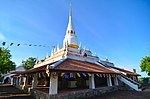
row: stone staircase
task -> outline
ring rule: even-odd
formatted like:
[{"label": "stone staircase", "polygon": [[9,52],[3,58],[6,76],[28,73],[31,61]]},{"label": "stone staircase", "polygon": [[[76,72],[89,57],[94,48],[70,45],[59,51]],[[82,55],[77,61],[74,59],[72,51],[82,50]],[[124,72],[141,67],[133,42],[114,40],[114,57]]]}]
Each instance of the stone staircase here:
[{"label": "stone staircase", "polygon": [[129,78],[123,74],[121,74],[120,81],[124,82],[124,83],[133,89],[137,91],[142,91],[141,86],[142,85],[137,82]]}]

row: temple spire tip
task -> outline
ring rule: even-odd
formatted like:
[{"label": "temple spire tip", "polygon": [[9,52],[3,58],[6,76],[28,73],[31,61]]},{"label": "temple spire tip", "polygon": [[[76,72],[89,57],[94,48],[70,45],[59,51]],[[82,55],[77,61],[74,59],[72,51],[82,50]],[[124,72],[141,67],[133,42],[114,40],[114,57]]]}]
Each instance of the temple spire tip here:
[{"label": "temple spire tip", "polygon": [[70,0],[70,15],[72,18],[72,1]]}]

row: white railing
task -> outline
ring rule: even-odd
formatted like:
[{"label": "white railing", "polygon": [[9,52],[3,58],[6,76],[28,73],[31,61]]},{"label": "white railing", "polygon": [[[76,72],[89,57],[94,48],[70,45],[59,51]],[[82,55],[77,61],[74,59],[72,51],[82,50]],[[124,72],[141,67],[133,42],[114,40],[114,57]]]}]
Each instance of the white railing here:
[{"label": "white railing", "polygon": [[122,74],[120,80],[126,84],[130,87],[136,90],[137,91],[143,91],[139,88],[139,84],[136,82],[128,78],[123,76]]}]

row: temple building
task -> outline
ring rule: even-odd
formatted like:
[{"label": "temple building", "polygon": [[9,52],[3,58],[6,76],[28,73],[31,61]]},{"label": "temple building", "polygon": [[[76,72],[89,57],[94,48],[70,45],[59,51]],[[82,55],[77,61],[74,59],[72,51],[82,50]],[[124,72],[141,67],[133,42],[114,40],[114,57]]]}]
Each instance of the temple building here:
[{"label": "temple building", "polygon": [[15,72],[13,72],[17,74],[13,76],[12,77],[11,84],[16,86],[21,89],[31,93],[32,94],[38,99],[59,98],[59,97],[78,98],[83,98],[90,97],[89,94],[96,95],[100,94],[103,92],[100,90],[106,90],[107,88],[107,91],[117,89],[122,86],[125,85],[137,91],[141,91],[140,86],[137,82],[137,76],[141,76],[139,74],[117,67],[115,67],[113,63],[108,61],[108,59],[104,60],[101,60],[96,54],[92,53],[92,51],[88,49],[83,48],[81,44],[79,46],[78,40],[73,24],[72,6],[70,4],[69,20],[68,25],[66,30],[66,34],[63,41],[63,45],[60,49],[58,46],[52,48],[51,56],[47,55],[45,60],[41,62],[41,61],[37,62],[34,66],[34,68],[24,72],[19,73]]}]

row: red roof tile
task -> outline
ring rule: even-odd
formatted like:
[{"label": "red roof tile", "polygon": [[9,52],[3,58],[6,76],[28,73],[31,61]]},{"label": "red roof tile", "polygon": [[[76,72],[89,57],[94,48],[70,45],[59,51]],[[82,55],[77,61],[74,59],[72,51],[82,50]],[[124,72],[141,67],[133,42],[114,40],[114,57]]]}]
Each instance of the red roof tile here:
[{"label": "red roof tile", "polygon": [[11,72],[11,74],[16,74],[17,75],[22,74],[26,71],[13,71],[15,72]]},{"label": "red roof tile", "polygon": [[[79,72],[86,72],[97,73],[112,74],[120,74],[107,68],[102,66],[103,65],[99,65],[92,63],[86,62],[78,60],[71,59],[67,59],[65,60],[54,68],[49,70],[52,71],[64,71]],[[29,70],[22,73],[21,74],[33,73],[37,72],[41,72],[46,70],[47,65],[43,65],[45,66],[36,67],[38,68],[33,68]],[[48,64],[51,65],[55,63],[50,63],[52,64]]]},{"label": "red roof tile", "polygon": [[138,74],[127,70],[116,67],[110,67],[113,68],[126,73],[127,75],[136,76],[142,76]]},{"label": "red roof tile", "polygon": [[86,72],[101,73],[105,73],[118,74],[118,73],[111,70],[107,68],[100,65],[99,65],[92,63],[82,61],[78,60],[70,59],[66,59],[66,60],[54,68],[54,70],[64,70],[71,71],[75,71],[80,72],[78,71],[82,72]]}]

